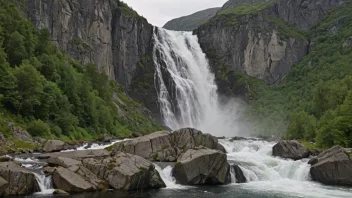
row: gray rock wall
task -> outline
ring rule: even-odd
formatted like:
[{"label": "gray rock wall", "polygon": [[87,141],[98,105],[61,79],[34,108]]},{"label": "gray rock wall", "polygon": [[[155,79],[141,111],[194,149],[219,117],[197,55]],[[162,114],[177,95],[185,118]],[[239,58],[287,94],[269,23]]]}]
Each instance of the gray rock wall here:
[{"label": "gray rock wall", "polygon": [[[218,15],[209,22],[199,27],[194,33],[198,35],[202,48],[210,60],[212,67],[216,73],[220,66],[224,66],[232,70],[240,71],[258,79],[262,79],[269,84],[279,83],[290,69],[292,65],[300,62],[309,51],[309,42],[302,34],[296,35],[301,31],[308,30],[320,21],[326,12],[330,9],[350,0],[283,0],[277,0],[261,11],[256,14],[248,14],[240,16],[231,15]],[[248,1],[240,0],[229,0],[219,12],[226,10],[232,9],[237,6],[245,4],[267,3],[271,1],[261,0],[252,0]],[[279,24],[284,24],[286,29],[282,30]]]},{"label": "gray rock wall", "polygon": [[[153,38],[153,26],[148,23],[147,20],[140,16],[136,13],[120,5],[118,0],[27,0],[21,1],[17,0],[13,0],[38,29],[49,28],[53,42],[57,44],[61,50],[66,52],[71,58],[83,64],[95,62],[100,71],[104,72],[111,78],[123,85],[126,90],[133,98],[147,106],[156,115],[160,114],[156,103],[156,93],[153,83],[153,78],[148,78],[144,77],[154,73],[154,66],[152,60]],[[149,90],[145,91],[141,90],[144,85],[148,85]]]}]

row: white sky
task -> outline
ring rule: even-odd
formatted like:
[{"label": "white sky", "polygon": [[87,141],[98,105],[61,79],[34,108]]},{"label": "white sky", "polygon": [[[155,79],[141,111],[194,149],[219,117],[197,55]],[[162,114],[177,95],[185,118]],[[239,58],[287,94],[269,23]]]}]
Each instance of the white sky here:
[{"label": "white sky", "polygon": [[161,27],[167,22],[172,19],[191,14],[209,8],[217,7],[221,7],[228,0],[122,0],[135,10],[141,15],[145,17],[151,24]]}]

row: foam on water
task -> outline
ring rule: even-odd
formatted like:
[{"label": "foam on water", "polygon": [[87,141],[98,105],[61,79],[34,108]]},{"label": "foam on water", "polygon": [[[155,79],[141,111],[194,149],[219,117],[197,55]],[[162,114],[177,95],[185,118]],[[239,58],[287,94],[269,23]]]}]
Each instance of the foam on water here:
[{"label": "foam on water", "polygon": [[[125,139],[123,140],[117,140],[113,141],[110,143],[106,144],[102,144],[94,143],[89,147],[88,148],[89,144],[87,143],[86,143],[80,147],[79,147],[75,150],[97,150],[104,149],[113,145],[120,142],[131,140],[132,139]],[[62,152],[66,152],[75,151],[72,149],[68,150],[60,151]]]},{"label": "foam on water", "polygon": [[159,172],[160,176],[161,177],[165,184],[167,189],[179,189],[186,188],[186,186],[181,186],[183,185],[176,184],[176,181],[174,177],[172,177],[172,170],[173,168],[171,166],[167,166],[167,167],[163,169],[159,166],[157,164],[153,164],[155,165],[155,169]]},{"label": "foam on water", "polygon": [[50,176],[40,175],[36,173],[32,173],[35,175],[36,179],[37,182],[40,189],[40,192],[35,193],[38,194],[54,194],[52,193],[56,190],[54,189],[53,188],[52,181],[52,177],[49,175]]},{"label": "foam on water", "polygon": [[310,174],[310,165],[307,163],[308,159],[294,161],[292,160],[287,160],[272,156],[272,148],[274,143],[263,141],[242,140],[240,141],[219,140],[222,145],[224,146],[228,153],[228,159],[230,164],[235,164],[239,165],[248,181],[248,183],[242,184],[233,184],[245,189],[256,191],[261,191],[293,195],[301,197],[352,197],[352,189],[335,187],[330,187],[311,181]]}]

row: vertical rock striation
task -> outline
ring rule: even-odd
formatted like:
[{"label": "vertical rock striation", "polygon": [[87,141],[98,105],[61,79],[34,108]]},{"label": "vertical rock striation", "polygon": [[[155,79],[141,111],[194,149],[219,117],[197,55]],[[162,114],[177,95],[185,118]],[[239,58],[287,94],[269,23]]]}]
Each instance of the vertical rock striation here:
[{"label": "vertical rock striation", "polygon": [[[111,78],[122,84],[130,96],[142,103],[156,114],[160,113],[155,103],[156,93],[153,84],[154,79],[149,76],[154,73],[154,67],[152,62],[153,36],[153,26],[148,23],[146,19],[140,16],[125,4],[117,0],[51,0],[26,0],[22,1],[14,0],[22,11],[33,23],[39,29],[48,28],[51,34],[52,39],[62,51],[64,51],[72,58],[80,63],[85,64],[92,62],[96,64],[100,71],[104,72]],[[149,87],[149,90],[144,89],[145,85]]]},{"label": "vertical rock striation", "polygon": [[269,84],[273,84],[278,83],[282,80],[293,64],[300,62],[309,51],[309,40],[303,32],[310,29],[319,22],[328,10],[351,0],[301,0],[297,1],[277,0],[229,0],[222,8],[216,16],[193,32],[198,35],[202,48],[209,58],[213,69],[219,76],[218,72],[219,68],[223,66],[232,70],[236,70],[262,80]]}]

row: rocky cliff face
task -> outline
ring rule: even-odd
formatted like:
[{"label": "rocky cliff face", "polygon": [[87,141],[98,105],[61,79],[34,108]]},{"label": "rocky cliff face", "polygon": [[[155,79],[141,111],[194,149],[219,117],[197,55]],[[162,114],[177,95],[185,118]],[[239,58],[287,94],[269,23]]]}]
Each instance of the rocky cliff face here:
[{"label": "rocky cliff face", "polygon": [[[51,0],[26,0],[22,1],[15,1],[23,11],[38,29],[48,28],[51,34],[53,41],[64,51],[75,60],[85,64],[92,62],[96,63],[99,70],[106,73],[112,79],[114,79],[125,87],[126,91],[133,97],[143,103],[157,114],[158,112],[155,100],[156,94],[155,90],[140,92],[139,85],[141,80],[145,84],[153,84],[153,78],[145,79],[145,75],[149,75],[154,72],[154,67],[151,59],[153,46],[152,42],[153,32],[153,26],[126,5],[118,0]],[[151,95],[145,98],[145,94]]]},{"label": "rocky cliff face", "polygon": [[221,8],[212,8],[204,10],[203,10],[190,15],[174,19],[166,23],[163,28],[170,30],[181,31],[192,31],[196,29],[202,24],[216,15],[217,11]]},{"label": "rocky cliff face", "polygon": [[309,40],[303,31],[312,28],[324,15],[328,10],[350,0],[302,0],[298,1],[276,0],[252,0],[248,1],[240,0],[231,0],[225,4],[215,17],[205,24],[193,32],[198,35],[201,46],[209,58],[214,71],[217,72],[220,66],[224,66],[232,70],[240,71],[256,78],[264,80],[267,84],[274,84],[280,82],[293,64],[300,62],[309,51]]}]

